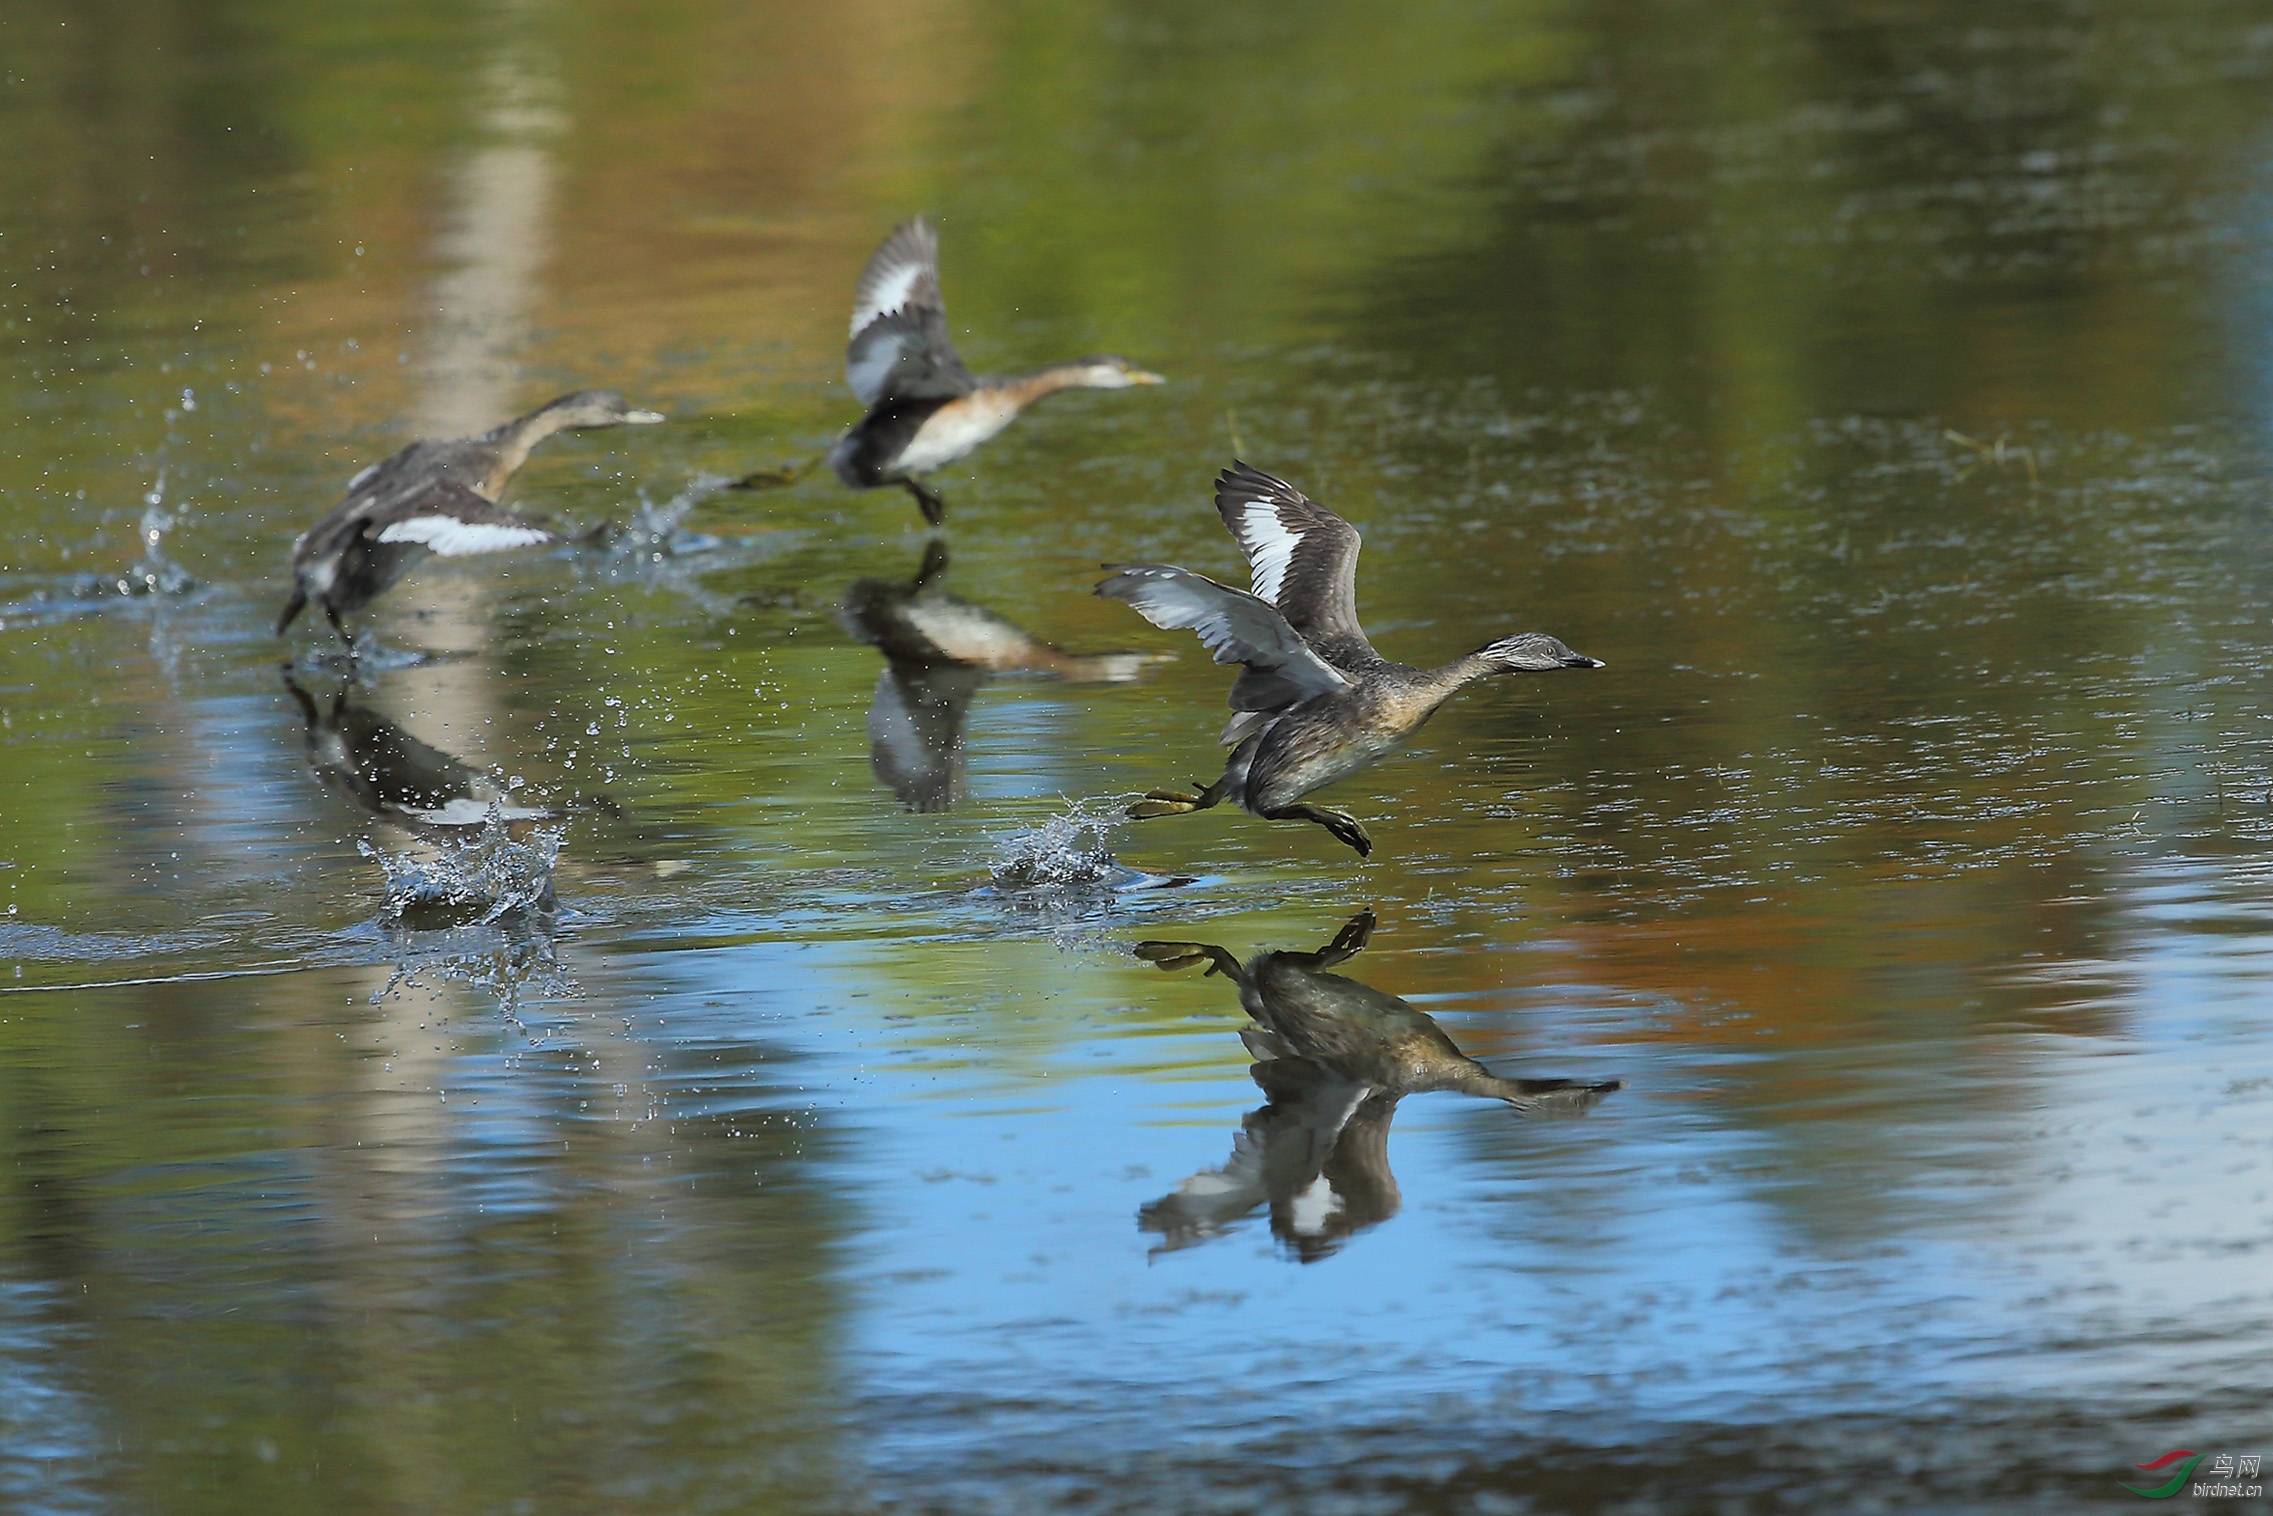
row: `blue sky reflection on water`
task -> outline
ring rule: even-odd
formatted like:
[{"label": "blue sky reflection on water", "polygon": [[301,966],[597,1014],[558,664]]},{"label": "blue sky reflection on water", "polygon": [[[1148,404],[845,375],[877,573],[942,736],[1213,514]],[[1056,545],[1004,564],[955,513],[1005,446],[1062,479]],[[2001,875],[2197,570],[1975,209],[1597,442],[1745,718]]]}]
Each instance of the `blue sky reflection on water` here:
[{"label": "blue sky reflection on water", "polygon": [[[1612,1041],[1558,1048],[1526,1066],[1622,1075],[1631,1087],[1583,1123],[1523,1123],[1446,1095],[1408,1100],[1390,1142],[1405,1204],[1395,1220],[1348,1243],[1355,1266],[1287,1269],[1260,1218],[1192,1250],[1147,1259],[1134,1213],[1189,1172],[1223,1163],[1239,1113],[1260,1099],[1235,1066],[1163,1082],[1064,1065],[961,1083],[886,1055],[830,1060],[839,1078],[883,1094],[852,1144],[870,1232],[857,1273],[875,1282],[857,1339],[875,1394],[920,1394],[983,1383],[1008,1400],[1070,1400],[1108,1417],[1118,1384],[1189,1397],[1242,1424],[1438,1395],[1490,1396],[1504,1376],[1520,1377],[1528,1410],[1661,1417],[1782,1414],[1820,1394],[1893,1409],[1962,1394],[2029,1393],[2139,1374],[2129,1354],[2038,1356],[2065,1336],[2227,1311],[2243,1346],[2263,1323],[2264,1285],[2250,1259],[2262,1182],[2233,1176],[2262,1144],[2263,1018],[2229,1016],[2211,1028],[2148,1021],[2123,1041],[2070,1047],[2017,1033],[2032,1058],[2024,1112],[1986,1121],[1961,1109],[1979,1073],[1949,1072],[1946,1106],[1868,1136],[1913,1163],[1875,1202],[1902,1220],[1900,1238],[1820,1231],[1786,1209],[1772,1140],[1706,1119],[1680,1093],[1744,1078],[1743,1064],[1699,1067]],[[2113,1219],[2142,1207],[2167,1226],[2146,1243]],[[1223,1034],[1193,1033],[1195,1056],[1233,1046]],[[1067,995],[1106,968],[1072,968]],[[2109,1114],[2067,1122],[2042,1115],[2063,1109]]]}]

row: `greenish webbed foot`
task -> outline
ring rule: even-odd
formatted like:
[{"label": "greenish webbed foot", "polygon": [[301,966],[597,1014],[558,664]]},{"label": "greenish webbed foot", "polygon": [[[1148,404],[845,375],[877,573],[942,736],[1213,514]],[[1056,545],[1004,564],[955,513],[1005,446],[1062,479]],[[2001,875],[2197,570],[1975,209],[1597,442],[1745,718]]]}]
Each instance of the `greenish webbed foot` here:
[{"label": "greenish webbed foot", "polygon": [[1362,858],[1369,857],[1372,849],[1371,839],[1360,823],[1346,813],[1330,812],[1329,817],[1324,823],[1332,834],[1352,848]]},{"label": "greenish webbed foot", "polygon": [[1324,827],[1334,836],[1357,852],[1361,858],[1369,857],[1372,847],[1371,839],[1358,821],[1347,813],[1304,804],[1296,804],[1263,813],[1267,819],[1291,819],[1311,821]]},{"label": "greenish webbed foot", "polygon": [[1211,807],[1215,802],[1205,786],[1195,786],[1199,793],[1190,793],[1160,789],[1148,791],[1144,797],[1127,808],[1124,814],[1131,819],[1153,819],[1164,816],[1184,814]]},{"label": "greenish webbed foot", "polygon": [[816,467],[824,455],[816,455],[799,464],[754,471],[728,484],[726,488],[738,490],[758,490],[785,487],[799,482]]}]

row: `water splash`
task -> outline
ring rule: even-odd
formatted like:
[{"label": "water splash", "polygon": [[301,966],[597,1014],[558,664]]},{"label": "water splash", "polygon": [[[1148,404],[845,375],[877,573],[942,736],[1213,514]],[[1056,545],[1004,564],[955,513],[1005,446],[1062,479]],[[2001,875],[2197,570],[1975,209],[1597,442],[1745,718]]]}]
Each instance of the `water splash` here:
[{"label": "water splash", "polygon": [[1109,840],[1128,820],[1121,799],[1070,802],[1066,813],[1006,839],[990,868],[991,888],[998,893],[1040,898],[1178,887],[1194,883],[1194,875],[1165,876],[1147,873],[1117,862]]},{"label": "water splash", "polygon": [[331,641],[308,645],[291,660],[290,668],[312,675],[353,678],[361,688],[374,688],[380,674],[437,662],[435,654],[411,649],[394,648],[381,643],[373,632],[366,630],[357,632],[352,651]]},{"label": "water splash", "polygon": [[651,501],[643,487],[638,493],[639,506],[627,523],[606,523],[586,536],[585,541],[603,550],[611,559],[657,562],[670,557],[715,550],[724,542],[718,536],[680,531],[680,523],[694,507],[729,484],[727,476],[699,474],[670,499],[658,505]]},{"label": "water splash", "polygon": [[34,583],[29,597],[0,602],[0,629],[57,624],[84,616],[105,614],[117,608],[120,600],[148,599],[160,605],[168,598],[185,596],[199,588],[198,581],[164,552],[164,535],[179,522],[177,515],[165,509],[166,469],[161,466],[150,490],[143,496],[144,509],[138,525],[138,556],[130,568],[106,574],[81,572]]},{"label": "water splash", "polygon": [[386,876],[388,898],[383,914],[388,920],[413,929],[438,929],[491,924],[517,912],[549,916],[557,910],[552,873],[567,832],[565,826],[535,826],[518,838],[503,816],[494,809],[485,825],[461,839],[438,839],[433,855],[385,853],[360,838],[357,850],[380,865]]},{"label": "water splash", "polygon": [[996,890],[1023,892],[1088,891],[1121,887],[1126,880],[1144,877],[1118,863],[1109,847],[1110,836],[1125,821],[1116,805],[1102,802],[1075,802],[1064,815],[1052,817],[1041,826],[1008,837],[989,870]]},{"label": "water splash", "polygon": [[165,509],[166,469],[161,465],[151,490],[144,497],[145,508],[138,525],[139,556],[125,578],[116,581],[116,591],[123,595],[183,595],[196,588],[197,580],[165,553],[163,543],[165,533],[178,523],[177,515]]},{"label": "water splash", "polygon": [[507,1021],[519,1025],[523,1006],[533,998],[563,999],[578,993],[578,984],[558,958],[556,942],[548,931],[511,929],[510,922],[426,930],[395,929],[405,940],[406,955],[396,963],[386,983],[369,996],[373,1005],[423,989],[438,998],[437,984],[457,983],[491,994]]}]

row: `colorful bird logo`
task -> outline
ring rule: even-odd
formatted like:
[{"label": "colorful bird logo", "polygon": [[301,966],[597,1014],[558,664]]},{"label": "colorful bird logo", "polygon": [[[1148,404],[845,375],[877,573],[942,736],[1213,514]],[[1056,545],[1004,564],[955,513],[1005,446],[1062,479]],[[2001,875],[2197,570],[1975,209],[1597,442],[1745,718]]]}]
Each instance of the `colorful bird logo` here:
[{"label": "colorful bird logo", "polygon": [[2159,1470],[2179,1460],[2185,1461],[2167,1483],[2151,1488],[2123,1485],[2126,1490],[2149,1499],[2165,1499],[2173,1497],[2185,1486],[2194,1468],[2204,1455],[2185,1450],[2173,1450],[2150,1462],[2136,1465],[2140,1470],[2151,1471]]}]

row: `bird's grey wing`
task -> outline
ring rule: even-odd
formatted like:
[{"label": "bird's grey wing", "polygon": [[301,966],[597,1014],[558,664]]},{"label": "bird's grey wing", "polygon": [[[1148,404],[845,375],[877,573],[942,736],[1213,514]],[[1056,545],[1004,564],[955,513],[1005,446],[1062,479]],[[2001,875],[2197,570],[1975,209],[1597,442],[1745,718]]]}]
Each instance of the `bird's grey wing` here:
[{"label": "bird's grey wing", "polygon": [[951,399],[971,392],[977,383],[955,352],[947,326],[938,277],[936,231],[921,217],[897,227],[870,259],[857,282],[847,352],[847,382],[863,404],[873,406],[884,399]]},{"label": "bird's grey wing", "polygon": [[432,487],[463,482],[468,488],[486,476],[495,456],[495,446],[480,439],[418,440],[355,477],[348,485],[348,505],[361,505],[365,512],[384,512]]},{"label": "bird's grey wing", "polygon": [[402,478],[413,466],[430,458],[437,448],[435,443],[421,440],[412,442],[386,458],[363,468],[348,481],[345,492],[350,500],[360,496],[372,499],[381,499],[399,486]]},{"label": "bird's grey wing", "polygon": [[1310,500],[1287,481],[1236,461],[1217,479],[1216,508],[1249,560],[1254,595],[1276,607],[1294,630],[1335,659],[1345,648],[1360,656],[1373,654],[1356,615],[1355,572],[1362,539],[1348,521]]},{"label": "bird's grey wing", "polygon": [[433,490],[447,490],[458,476],[471,477],[456,452],[463,444],[419,440],[381,461],[365,467],[349,480],[344,498],[295,540],[293,562],[305,562],[338,551],[358,537],[368,535]]},{"label": "bird's grey wing", "polygon": [[419,546],[442,556],[465,556],[534,545],[555,540],[556,534],[546,526],[508,510],[447,477],[402,500],[390,503],[369,518],[368,535],[378,543]]},{"label": "bird's grey wing", "polygon": [[1111,576],[1095,587],[1098,595],[1124,601],[1159,628],[1194,630],[1220,663],[1240,663],[1246,668],[1231,694],[1234,710],[1276,710],[1318,695],[1339,693],[1353,687],[1354,680],[1319,657],[1278,611],[1263,600],[1183,569],[1151,564],[1107,564]]}]

